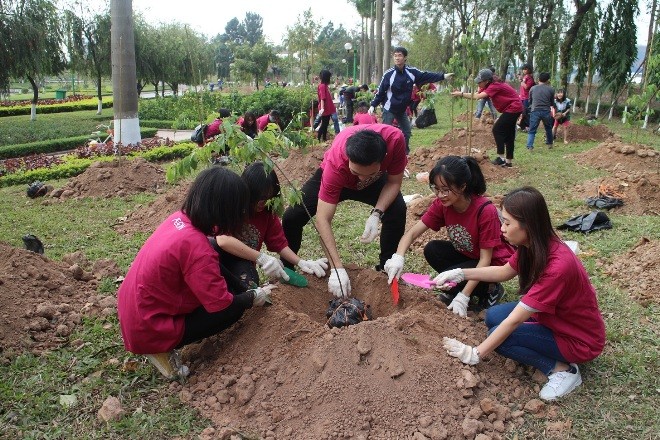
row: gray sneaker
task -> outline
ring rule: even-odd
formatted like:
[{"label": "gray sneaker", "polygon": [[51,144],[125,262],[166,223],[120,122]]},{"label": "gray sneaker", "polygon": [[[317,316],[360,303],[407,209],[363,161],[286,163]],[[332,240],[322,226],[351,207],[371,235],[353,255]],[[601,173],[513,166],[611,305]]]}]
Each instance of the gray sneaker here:
[{"label": "gray sneaker", "polygon": [[564,371],[553,373],[548,376],[548,381],[539,393],[540,398],[547,401],[553,401],[570,393],[582,383],[581,375],[578,366],[572,363],[570,365],[575,372],[568,371]]}]

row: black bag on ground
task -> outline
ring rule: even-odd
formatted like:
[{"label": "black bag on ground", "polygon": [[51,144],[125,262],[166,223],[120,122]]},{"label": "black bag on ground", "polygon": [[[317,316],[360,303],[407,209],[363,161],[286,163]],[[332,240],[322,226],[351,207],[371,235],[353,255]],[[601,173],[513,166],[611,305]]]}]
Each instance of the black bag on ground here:
[{"label": "black bag on ground", "polygon": [[39,181],[35,181],[29,185],[26,191],[28,197],[33,198],[43,196],[49,191],[46,185]]},{"label": "black bag on ground", "polygon": [[622,206],[624,203],[622,199],[608,196],[604,195],[601,195],[597,197],[588,197],[586,200],[587,205],[590,207],[600,209],[610,209],[618,206]]},{"label": "black bag on ground", "polygon": [[423,128],[427,127],[431,125],[437,124],[437,118],[434,109],[424,108],[419,114],[415,121],[415,126],[418,128]]},{"label": "black bag on ground", "polygon": [[194,131],[191,136],[191,141],[196,143],[199,145],[203,145],[205,141],[205,133],[208,126],[208,124],[202,124],[195,127]]},{"label": "black bag on ground", "polygon": [[347,326],[357,324],[363,321],[371,320],[372,316],[370,306],[365,304],[364,302],[352,297],[350,298],[337,298],[329,302],[329,306],[326,312],[327,324],[330,328]]},{"label": "black bag on ground", "polygon": [[22,237],[23,242],[26,249],[33,252],[40,254],[44,254],[44,247],[42,243],[36,236],[31,234],[27,234]]},{"label": "black bag on ground", "polygon": [[608,216],[604,212],[598,211],[592,211],[591,213],[577,216],[570,219],[563,224],[558,226],[557,229],[562,230],[568,230],[578,232],[587,233],[603,229],[612,229],[612,224]]}]

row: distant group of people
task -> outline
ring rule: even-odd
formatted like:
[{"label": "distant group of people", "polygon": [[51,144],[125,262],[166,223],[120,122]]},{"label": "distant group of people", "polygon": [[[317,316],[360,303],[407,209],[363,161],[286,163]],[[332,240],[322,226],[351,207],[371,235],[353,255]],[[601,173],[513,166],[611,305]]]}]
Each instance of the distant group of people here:
[{"label": "distant group of people", "polygon": [[[447,353],[472,366],[493,352],[537,368],[549,377],[539,396],[548,401],[570,394],[582,381],[578,365],[596,358],[604,348],[605,330],[594,289],[581,262],[553,230],[544,196],[532,186],[514,189],[505,196],[499,209],[485,197],[487,183],[474,157],[444,156],[430,170],[429,185],[436,198],[421,219],[406,232],[406,207],[401,190],[409,152],[410,125],[405,112],[411,101],[413,86],[450,78],[451,74],[422,72],[405,64],[407,52],[403,47],[394,49],[395,66],[386,72],[369,107],[359,102],[353,125],[337,134],[318,167],[301,187],[302,203],[287,208],[281,220],[269,209],[271,200],[280,196],[278,177],[261,163],[248,164],[241,177],[224,167],[212,167],[202,172],[192,185],[181,207],[159,226],[138,253],[118,292],[118,309],[122,334],[127,351],[144,355],[168,378],[189,373],[176,359],[176,349],[220,332],[241,318],[247,308],[266,305],[276,280],[287,281],[295,269],[321,278],[329,271],[327,292],[341,299],[352,295],[351,279],[342,261],[332,224],[339,204],[350,199],[371,206],[360,240],[366,246],[380,236],[380,251],[375,269],[386,273],[388,284],[402,275],[407,249],[428,229],[447,229],[448,240],[431,240],[424,246],[424,258],[439,273],[432,281],[450,310],[461,317],[486,308],[487,338],[474,348],[450,337],[443,340]],[[495,81],[491,69],[482,69],[477,76],[478,93],[453,95],[490,100],[500,114],[493,128],[502,164],[511,164],[516,122],[524,107],[516,91],[503,82]],[[298,255],[303,243],[303,229],[313,216],[326,258],[301,259]],[[319,86],[319,111],[321,115],[319,138],[324,138],[334,108],[326,95],[331,73],[324,71]],[[518,276],[520,300],[498,304],[505,293],[501,283]],[[274,121],[272,112],[254,120],[258,128]],[[383,124],[373,120],[374,108],[383,105]],[[279,258],[260,251],[263,244]],[[256,267],[260,267],[268,282],[261,281]],[[539,99],[532,87],[531,100]],[[399,129],[390,124],[398,119]]]}]

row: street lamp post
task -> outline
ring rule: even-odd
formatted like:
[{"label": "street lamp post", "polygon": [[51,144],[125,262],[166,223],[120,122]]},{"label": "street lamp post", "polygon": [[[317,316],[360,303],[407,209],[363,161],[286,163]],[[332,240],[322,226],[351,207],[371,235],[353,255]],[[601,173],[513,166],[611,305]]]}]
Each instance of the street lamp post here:
[{"label": "street lamp post", "polygon": [[[356,68],[357,54],[357,50],[353,48],[352,44],[348,41],[344,46],[347,52],[348,53],[352,52],[353,54],[353,85],[355,85],[356,81]],[[348,64],[347,66],[347,71],[348,69]]]},{"label": "street lamp post", "polygon": [[347,62],[347,61],[345,58],[341,60],[342,63],[346,65],[346,74],[345,78],[348,78],[349,73],[348,68],[349,68]]}]

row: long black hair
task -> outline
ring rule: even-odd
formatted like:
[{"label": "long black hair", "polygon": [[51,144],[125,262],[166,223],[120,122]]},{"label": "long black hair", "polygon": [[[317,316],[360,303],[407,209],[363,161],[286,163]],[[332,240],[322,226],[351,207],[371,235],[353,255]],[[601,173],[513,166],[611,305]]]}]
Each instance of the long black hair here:
[{"label": "long black hair", "polygon": [[325,69],[320,72],[320,82],[327,85],[330,83],[331,76],[331,72],[328,70]]},{"label": "long black hair", "polygon": [[518,246],[519,259],[518,257],[520,294],[525,294],[539,279],[547,264],[549,247],[552,239],[558,238],[556,232],[553,228],[546,202],[542,194],[535,188],[528,186],[511,191],[504,197],[501,207],[519,223],[521,228],[525,229],[530,246]]},{"label": "long black hair", "polygon": [[482,172],[476,159],[470,156],[446,156],[439,160],[429,174],[429,182],[434,186],[436,178],[440,177],[446,184],[449,188],[462,188],[464,185],[463,194],[466,197],[485,194],[486,190],[486,182]]},{"label": "long black hair", "polygon": [[249,204],[250,214],[254,214],[257,203],[261,200],[265,200],[280,196],[281,190],[279,180],[274,170],[267,173],[263,162],[257,161],[247,166],[241,176],[248,188],[250,201]]},{"label": "long black hair", "polygon": [[223,167],[214,166],[203,171],[199,174],[189,189],[181,209],[190,219],[193,226],[209,236],[221,233],[234,235],[239,232],[246,218],[249,198],[248,188],[241,177],[235,173]]}]

